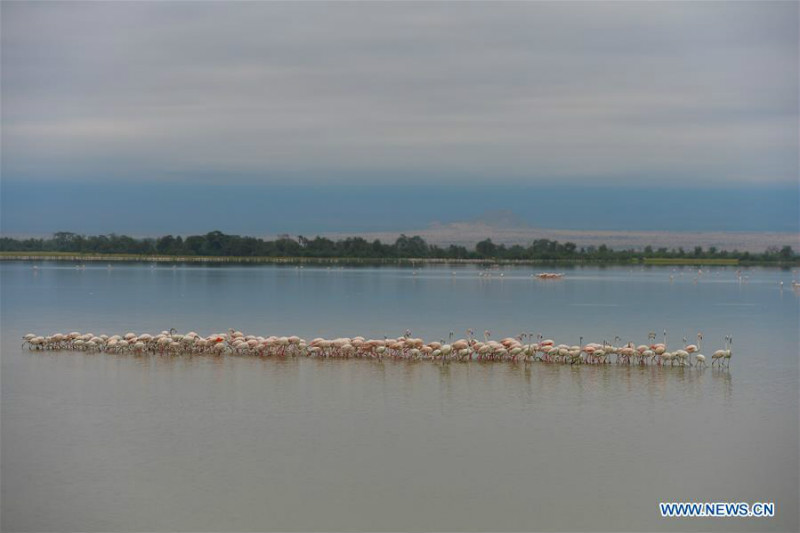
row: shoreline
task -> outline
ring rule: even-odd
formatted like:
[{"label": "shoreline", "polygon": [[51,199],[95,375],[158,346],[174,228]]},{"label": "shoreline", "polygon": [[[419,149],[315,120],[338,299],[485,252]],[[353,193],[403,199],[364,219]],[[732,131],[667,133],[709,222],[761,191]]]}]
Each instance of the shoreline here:
[{"label": "shoreline", "polygon": [[449,264],[474,265],[629,265],[666,266],[756,266],[791,267],[800,266],[800,261],[785,262],[742,261],[738,259],[713,258],[637,258],[630,261],[577,260],[561,259],[548,260],[526,259],[460,259],[438,258],[356,258],[334,257],[210,256],[180,256],[125,254],[90,254],[55,252],[0,252],[0,261],[52,261],[75,262],[127,262],[223,264],[274,264],[401,265],[411,266],[422,265],[445,265]]}]

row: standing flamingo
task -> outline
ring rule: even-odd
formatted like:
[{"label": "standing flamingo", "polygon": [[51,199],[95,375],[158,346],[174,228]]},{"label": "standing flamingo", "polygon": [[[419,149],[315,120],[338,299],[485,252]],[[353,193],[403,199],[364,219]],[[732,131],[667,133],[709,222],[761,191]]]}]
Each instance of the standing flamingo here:
[{"label": "standing flamingo", "polygon": [[732,336],[728,336],[728,345],[725,351],[725,353],[723,357],[724,361],[727,361],[726,366],[730,366],[730,361],[732,354],[731,348],[732,344]]},{"label": "standing flamingo", "polygon": [[[706,363],[706,357],[701,353],[697,353],[695,356],[695,362],[698,367],[702,365],[703,367],[707,366]],[[697,338],[697,351],[699,352],[701,348],[701,345],[703,337],[702,333],[698,331]],[[688,346],[687,349],[688,352]]]},{"label": "standing flamingo", "polygon": [[729,337],[727,335],[725,338],[725,349],[720,349],[715,351],[712,355],[712,367],[716,363],[721,365],[721,360],[725,357],[727,349],[727,345]]}]

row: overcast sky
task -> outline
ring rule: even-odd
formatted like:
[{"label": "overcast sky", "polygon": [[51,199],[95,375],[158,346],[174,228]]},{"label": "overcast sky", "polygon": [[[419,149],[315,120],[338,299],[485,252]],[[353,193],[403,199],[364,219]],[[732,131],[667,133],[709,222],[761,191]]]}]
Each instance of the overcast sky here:
[{"label": "overcast sky", "polygon": [[459,186],[569,183],[699,188],[794,187],[798,178],[798,2],[399,3],[21,2],[2,2],[2,173],[5,183],[96,182],[159,186],[166,183],[259,185],[352,184],[420,186],[430,184]]}]

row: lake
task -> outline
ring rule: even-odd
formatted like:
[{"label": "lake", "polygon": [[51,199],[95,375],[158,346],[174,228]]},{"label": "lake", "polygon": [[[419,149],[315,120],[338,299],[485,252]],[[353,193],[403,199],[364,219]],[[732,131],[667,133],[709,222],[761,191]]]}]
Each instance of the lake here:
[{"label": "lake", "polygon": [[[798,327],[800,294],[790,287],[798,272],[770,268],[688,267],[558,267],[565,279],[545,282],[531,277],[540,267],[503,267],[483,276],[480,266],[372,267],[218,266],[36,262],[0,262],[2,518],[3,531],[362,531],[554,531],[647,530],[798,531],[799,467]],[[733,355],[729,369],[684,367],[575,366],[540,363],[335,360],[194,356],[145,356],[29,351],[20,347],[22,334],[78,331],[95,333],[156,332],[173,327],[207,334],[232,328],[259,335],[397,337],[407,331],[431,341],[488,329],[496,339],[530,331],[569,344],[615,338],[646,344],[649,331],[666,332],[671,349],[702,331],[707,357],[733,334]],[[775,518],[661,519],[659,501],[775,501]]]}]

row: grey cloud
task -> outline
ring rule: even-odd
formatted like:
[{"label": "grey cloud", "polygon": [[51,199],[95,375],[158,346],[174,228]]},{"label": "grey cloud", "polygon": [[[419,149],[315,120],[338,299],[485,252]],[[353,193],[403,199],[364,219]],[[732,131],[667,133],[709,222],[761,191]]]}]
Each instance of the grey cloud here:
[{"label": "grey cloud", "polygon": [[181,179],[217,173],[247,180],[369,179],[526,180],[610,178],[625,180],[668,179],[693,183],[791,182],[797,179],[798,7],[796,3],[413,3],[3,3],[2,31],[3,107],[3,175],[28,179]]}]

